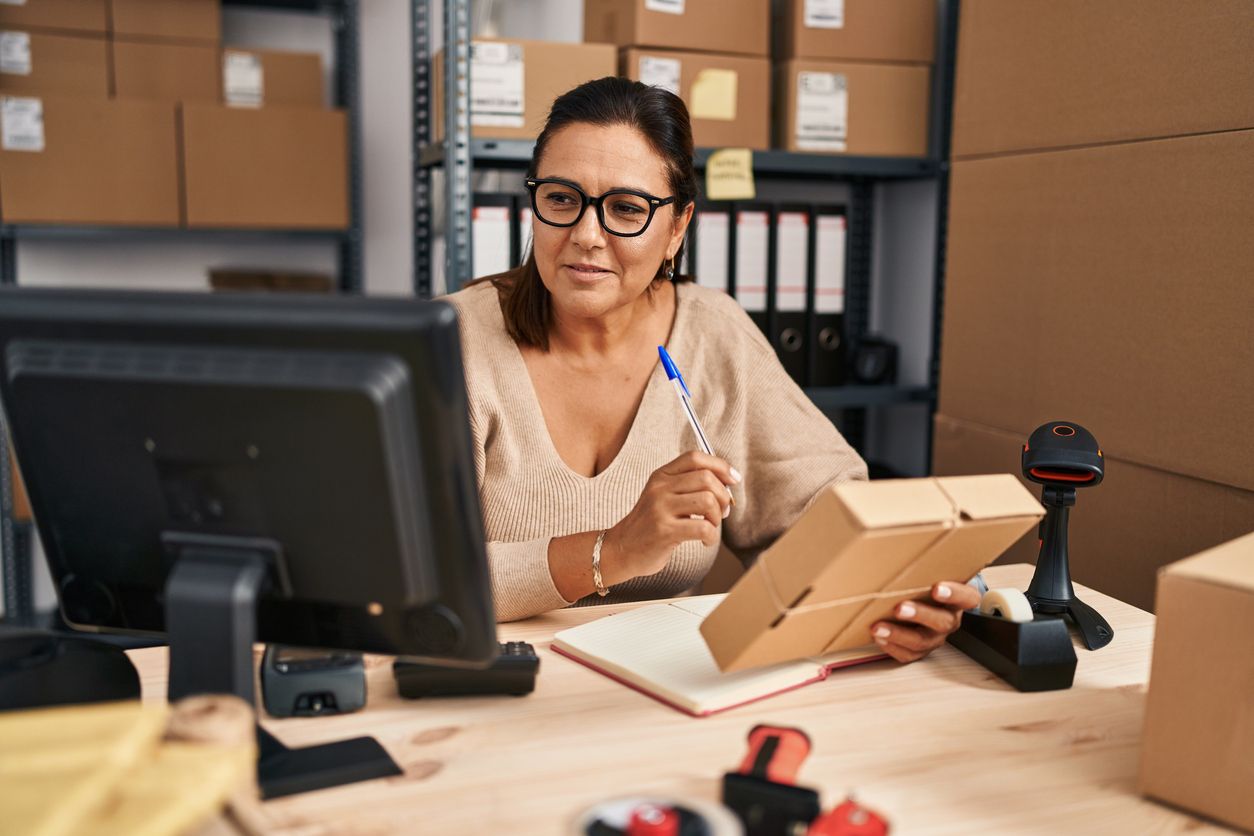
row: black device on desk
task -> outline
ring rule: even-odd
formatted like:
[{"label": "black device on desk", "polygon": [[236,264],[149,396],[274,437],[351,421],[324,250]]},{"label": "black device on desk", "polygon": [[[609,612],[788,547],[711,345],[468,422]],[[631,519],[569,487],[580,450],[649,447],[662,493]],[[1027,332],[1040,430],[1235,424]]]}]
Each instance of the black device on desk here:
[{"label": "black device on desk", "polygon": [[271,644],[266,647],[260,666],[260,681],[263,703],[268,713],[275,717],[316,716],[350,713],[364,708],[366,701],[366,685],[364,664],[361,654],[352,652],[299,648]]},{"label": "black device on desk", "polygon": [[[253,641],[411,656],[483,666],[495,658],[497,646],[455,311],[445,303],[351,297],[170,294],[17,288],[0,288],[0,395],[66,622],[82,630],[166,634],[170,643],[170,699],[201,693],[233,693],[253,703]],[[259,728],[259,782],[268,798],[400,772],[376,740],[365,738],[293,750]]]},{"label": "black device on desk", "polygon": [[499,645],[499,654],[488,668],[480,670],[468,670],[397,659],[392,666],[399,694],[403,697],[413,699],[425,697],[480,695],[526,695],[534,690],[539,660],[531,644],[524,642],[510,642]]}]

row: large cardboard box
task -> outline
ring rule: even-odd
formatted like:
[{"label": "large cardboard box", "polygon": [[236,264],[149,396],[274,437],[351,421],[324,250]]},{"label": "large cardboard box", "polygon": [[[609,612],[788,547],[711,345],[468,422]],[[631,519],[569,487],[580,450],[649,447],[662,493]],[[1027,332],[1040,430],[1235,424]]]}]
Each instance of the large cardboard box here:
[{"label": "large cardboard box", "polygon": [[191,41],[215,43],[221,41],[221,15],[220,0],[109,0],[113,35],[129,38],[153,38],[178,41]]},{"label": "large cardboard box", "polygon": [[266,50],[245,50],[233,48],[222,51],[222,82],[223,100],[226,104],[241,106],[272,106],[279,105],[317,108],[325,106],[323,73],[320,54]]},{"label": "large cardboard box", "polygon": [[806,58],[833,60],[875,60],[909,63],[931,63],[935,58],[937,0],[782,0],[776,7],[777,59]]},{"label": "large cardboard box", "polygon": [[1043,516],[1044,509],[1012,475],[992,475],[844,483],[824,490],[796,523],[765,551],[703,622],[700,629],[721,671],[729,672],[871,644],[870,625],[889,616],[900,600],[928,600],[932,584],[942,580],[966,580],[991,562]]},{"label": "large cardboard box", "polygon": [[[5,100],[4,117],[7,149],[0,151],[0,217],[6,223],[177,226],[180,219],[175,107],[172,103],[98,99],[43,98]],[[12,150],[17,139],[25,150]]]},{"label": "large cardboard box", "polygon": [[[1106,453],[1106,476],[1099,486],[1077,491],[1077,501],[1069,516],[1070,565],[1074,580],[1146,610],[1154,608],[1155,572],[1163,565],[1236,537],[1254,527],[1254,493],[1134,463]],[[1020,427],[994,428],[938,414],[935,419],[933,446],[933,472],[940,476],[1008,472],[1020,475],[1020,452],[1031,431],[1047,419],[1066,418],[1093,429],[1083,414],[1056,413],[1044,416],[1041,421]],[[1040,548],[1035,532],[1025,535],[1003,554],[998,563],[1035,563]],[[1037,497],[1041,487],[1024,482]],[[1105,446],[1107,439],[1099,432],[1096,439]]]},{"label": "large cardboard box", "polygon": [[197,228],[239,228],[340,229],[348,226],[347,155],[347,123],[344,111],[307,108],[272,107],[253,109],[187,103],[182,109],[182,126],[187,227]]},{"label": "large cardboard box", "polygon": [[588,42],[604,42],[626,47],[632,46],[739,54],[766,57],[770,49],[770,0],[584,0],[584,40]]},{"label": "large cardboard box", "polygon": [[1102,143],[1254,127],[1254,4],[1244,0],[1210,0],[1202,4],[1163,0],[1015,0],[964,0],[961,7],[952,141],[954,157]]},{"label": "large cardboard box", "polygon": [[984,426],[1029,430],[1053,418],[1076,420],[1094,432],[1107,456],[1246,490],[1254,490],[1254,444],[1249,443],[1249,416],[1254,415],[1254,327],[1254,281],[1249,280],[1254,254],[1254,130],[960,162],[952,167],[939,411]]},{"label": "large cardboard box", "polygon": [[[560,95],[587,81],[618,74],[616,50],[612,45],[595,43],[575,44],[520,40],[476,39],[472,46],[472,113],[472,137],[511,139],[535,139],[541,131],[553,102]],[[443,54],[440,50],[433,60],[435,99],[435,140],[441,140],[444,134],[443,113]]]},{"label": "large cardboard box", "polygon": [[107,0],[24,0],[24,2],[0,2],[0,28],[27,27],[75,32],[85,32],[103,35],[108,29]]},{"label": "large cardboard box", "polygon": [[770,148],[770,63],[764,58],[666,50],[633,48],[623,51],[621,71],[624,76],[650,84],[665,87],[681,96],[688,108],[692,125],[694,144],[698,147],[744,147],[764,150]]},{"label": "large cardboard box", "polygon": [[111,44],[114,70],[114,91],[117,98],[134,98],[177,101],[218,102],[219,95],[218,51],[214,46],[143,41],[113,40]]},{"label": "large cardboard box", "polygon": [[0,46],[3,50],[3,59],[0,63],[0,95],[41,95],[74,96],[106,98],[110,93],[107,45],[103,37],[84,35],[66,35],[26,30],[0,30]]},{"label": "large cardboard box", "polygon": [[927,156],[931,68],[922,65],[840,62],[795,59],[780,63],[776,69],[776,95],[777,99],[776,146],[791,151],[886,156]]},{"label": "large cardboard box", "polygon": [[1254,832],[1254,807],[1250,793],[1254,783],[1254,705],[1250,704],[1254,681],[1254,533],[1242,537],[1166,567],[1159,575],[1157,620],[1141,755],[1139,789],[1147,795]]}]

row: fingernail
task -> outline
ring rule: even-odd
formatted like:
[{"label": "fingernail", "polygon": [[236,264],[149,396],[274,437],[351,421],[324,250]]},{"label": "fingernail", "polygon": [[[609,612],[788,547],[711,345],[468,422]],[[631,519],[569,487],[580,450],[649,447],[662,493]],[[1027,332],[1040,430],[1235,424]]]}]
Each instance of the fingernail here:
[{"label": "fingernail", "polygon": [[731,505],[725,507],[723,511],[722,518],[727,519],[730,514],[731,510]]},{"label": "fingernail", "polygon": [[740,483],[743,478],[739,471],[732,467],[730,469],[730,473],[735,483]]},{"label": "fingernail", "polygon": [[912,618],[916,613],[916,609],[914,605],[908,602],[907,602],[900,605],[898,612],[899,616],[903,618]]},{"label": "fingernail", "polygon": [[877,640],[885,640],[891,635],[891,631],[887,627],[881,626],[875,629],[874,634]]},{"label": "fingernail", "polygon": [[937,587],[936,596],[939,599],[947,599],[951,597],[952,591],[946,584],[942,584]]}]

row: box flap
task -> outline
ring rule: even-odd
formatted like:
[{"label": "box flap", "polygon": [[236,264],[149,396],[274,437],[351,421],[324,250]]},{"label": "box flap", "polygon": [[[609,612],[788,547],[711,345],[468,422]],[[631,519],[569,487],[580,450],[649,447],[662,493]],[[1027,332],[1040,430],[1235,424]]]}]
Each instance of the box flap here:
[{"label": "box flap", "polygon": [[848,482],[837,485],[832,489],[860,526],[865,529],[891,528],[904,526],[927,525],[956,519],[955,507],[933,479],[897,479],[868,482]]},{"label": "box flap", "polygon": [[1171,564],[1163,568],[1163,574],[1175,577],[1185,577],[1247,591],[1254,592],[1254,532]]},{"label": "box flap", "polygon": [[1043,507],[1015,476],[1007,473],[997,474],[948,477],[940,477],[936,479],[942,489],[957,506],[963,518],[973,520],[984,520],[1029,515],[1040,515],[1044,513]]}]

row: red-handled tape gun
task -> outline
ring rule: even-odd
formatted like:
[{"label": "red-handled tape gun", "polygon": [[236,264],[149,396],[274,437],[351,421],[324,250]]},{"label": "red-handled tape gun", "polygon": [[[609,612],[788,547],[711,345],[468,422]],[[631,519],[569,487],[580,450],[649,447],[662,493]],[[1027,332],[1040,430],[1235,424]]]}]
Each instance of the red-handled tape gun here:
[{"label": "red-handled tape gun", "polygon": [[805,830],[820,814],[819,794],[812,789],[796,786],[794,782],[800,769],[811,748],[808,736],[798,728],[758,725],[748,735],[749,749],[738,771],[724,774],[722,802],[739,817],[745,828],[746,836],[789,836]]}]

